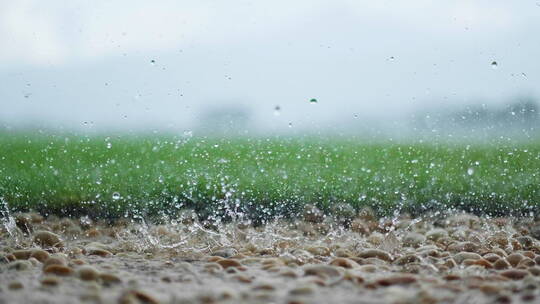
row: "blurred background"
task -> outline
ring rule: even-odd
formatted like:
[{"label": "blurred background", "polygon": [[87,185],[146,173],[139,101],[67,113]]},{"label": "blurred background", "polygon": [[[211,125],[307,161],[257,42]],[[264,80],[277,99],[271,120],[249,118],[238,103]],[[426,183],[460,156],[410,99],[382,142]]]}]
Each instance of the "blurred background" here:
[{"label": "blurred background", "polygon": [[0,130],[35,129],[71,130],[92,133],[108,132],[112,130],[134,132],[149,131],[233,134],[338,134],[407,136],[417,134],[433,134],[444,137],[513,135],[527,138],[538,136],[540,83],[540,46],[537,36],[540,25],[540,1],[397,1],[393,0],[361,1],[204,1],[0,1]]}]

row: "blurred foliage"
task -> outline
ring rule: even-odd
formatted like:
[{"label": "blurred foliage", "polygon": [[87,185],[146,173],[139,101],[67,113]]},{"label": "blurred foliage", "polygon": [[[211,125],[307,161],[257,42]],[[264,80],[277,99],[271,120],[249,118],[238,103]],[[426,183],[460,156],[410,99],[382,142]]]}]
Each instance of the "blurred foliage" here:
[{"label": "blurred foliage", "polygon": [[369,205],[380,215],[390,214],[395,210],[417,213],[429,210],[462,209],[479,213],[502,214],[536,212],[540,202],[540,142],[514,144],[504,141],[488,144],[442,143],[370,142],[349,138],[278,138],[211,138],[191,137],[190,133],[180,136],[74,136],[21,133],[0,134],[0,194],[15,211],[32,209],[45,213],[115,217],[135,214],[172,215],[185,208],[192,208],[204,216],[229,216],[240,214],[258,218],[267,216],[296,214],[304,203],[313,203],[326,211],[335,203],[346,203],[358,208]]}]

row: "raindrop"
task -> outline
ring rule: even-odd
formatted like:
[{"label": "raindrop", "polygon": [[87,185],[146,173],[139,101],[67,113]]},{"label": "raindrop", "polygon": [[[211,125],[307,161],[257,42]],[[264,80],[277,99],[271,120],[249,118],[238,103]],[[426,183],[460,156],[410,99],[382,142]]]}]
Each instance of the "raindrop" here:
[{"label": "raindrop", "polygon": [[112,199],[115,200],[116,200],[120,199],[121,195],[120,197],[120,193],[116,192],[115,191],[112,195]]},{"label": "raindrop", "polygon": [[492,69],[497,69],[498,68],[498,64],[497,61],[492,61],[491,64]]},{"label": "raindrop", "polygon": [[354,114],[354,118],[357,119],[358,118],[358,114]]},{"label": "raindrop", "polygon": [[279,105],[276,105],[274,108],[274,114],[275,116],[279,116],[280,114],[281,109]]},{"label": "raindrop", "polygon": [[472,168],[468,168],[467,170],[467,174],[470,176],[474,174],[474,169]]},{"label": "raindrop", "polygon": [[153,65],[157,64],[155,63],[157,62],[153,59],[149,62]]},{"label": "raindrop", "polygon": [[394,61],[395,59],[395,57],[394,56],[390,56],[389,59],[390,61]]},{"label": "raindrop", "polygon": [[109,149],[112,147],[112,143],[108,142],[107,142],[106,146],[108,150]]},{"label": "raindrop", "polygon": [[291,128],[292,128],[293,125],[292,122],[289,122],[288,127]]},{"label": "raindrop", "polygon": [[310,103],[313,104],[319,103],[317,102],[319,101],[315,98],[311,98],[313,99],[310,99]]}]

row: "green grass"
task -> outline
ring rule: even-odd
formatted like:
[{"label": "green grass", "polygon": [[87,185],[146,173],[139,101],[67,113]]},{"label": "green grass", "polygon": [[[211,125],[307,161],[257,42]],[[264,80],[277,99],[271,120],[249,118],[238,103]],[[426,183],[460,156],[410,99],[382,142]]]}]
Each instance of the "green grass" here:
[{"label": "green grass", "polygon": [[[540,143],[502,144],[471,144],[447,143],[443,144],[377,143],[351,139],[307,138],[189,138],[170,136],[120,136],[106,137],[35,135],[11,133],[0,135],[0,196],[15,210],[35,210],[46,213],[61,214],[82,214],[113,217],[136,213],[151,214],[172,214],[183,208],[195,208],[202,216],[237,209],[256,217],[263,215],[289,215],[297,213],[304,203],[313,203],[324,209],[329,209],[333,203],[346,203],[358,208],[369,205],[380,215],[390,214],[396,209],[416,213],[431,209],[463,209],[480,213],[501,214],[512,214],[536,211],[540,203]],[[116,191],[121,197],[114,199]]]}]

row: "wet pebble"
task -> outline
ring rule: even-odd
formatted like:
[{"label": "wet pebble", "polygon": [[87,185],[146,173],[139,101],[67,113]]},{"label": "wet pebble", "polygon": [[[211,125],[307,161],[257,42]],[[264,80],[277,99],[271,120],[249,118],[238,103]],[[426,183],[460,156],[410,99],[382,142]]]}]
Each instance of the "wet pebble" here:
[{"label": "wet pebble", "polygon": [[8,270],[9,269],[19,271],[23,271],[31,269],[33,267],[32,263],[26,260],[19,260],[11,262],[7,265]]},{"label": "wet pebble", "polygon": [[33,238],[34,242],[42,247],[46,248],[55,247],[59,248],[63,248],[63,243],[60,237],[56,234],[48,231],[45,231],[41,230],[43,231],[38,231],[34,233],[34,237]]},{"label": "wet pebble", "polygon": [[73,273],[73,269],[67,266],[55,264],[51,265],[49,265],[44,268],[43,271],[46,274],[52,274],[62,276],[68,276],[72,274]]},{"label": "wet pebble", "polygon": [[425,242],[426,238],[424,235],[417,233],[413,232],[409,232],[403,239],[403,246],[416,247],[420,246],[421,244]]},{"label": "wet pebble", "polygon": [[19,290],[24,288],[24,284],[22,282],[18,281],[12,281],[8,283],[7,287],[11,290]]},{"label": "wet pebble", "polygon": [[99,273],[94,267],[87,265],[86,265],[79,267],[77,270],[77,274],[80,279],[86,281],[93,281],[98,279],[99,277]]},{"label": "wet pebble", "polygon": [[393,261],[392,260],[392,256],[388,253],[385,251],[377,249],[370,249],[360,252],[358,256],[362,258],[375,258],[389,262]]}]

